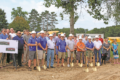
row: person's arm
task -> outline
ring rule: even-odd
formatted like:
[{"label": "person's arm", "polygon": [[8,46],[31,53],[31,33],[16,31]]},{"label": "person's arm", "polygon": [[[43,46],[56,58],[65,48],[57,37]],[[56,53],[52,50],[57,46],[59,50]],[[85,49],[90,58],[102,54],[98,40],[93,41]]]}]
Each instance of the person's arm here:
[{"label": "person's arm", "polygon": [[38,46],[44,50],[44,49],[41,44],[42,43],[38,43]]},{"label": "person's arm", "polygon": [[104,42],[103,47],[105,49],[109,49],[105,47],[105,43]]},{"label": "person's arm", "polygon": [[29,39],[28,42],[28,46],[36,46],[38,44],[34,43],[36,44],[31,44],[31,39]]}]

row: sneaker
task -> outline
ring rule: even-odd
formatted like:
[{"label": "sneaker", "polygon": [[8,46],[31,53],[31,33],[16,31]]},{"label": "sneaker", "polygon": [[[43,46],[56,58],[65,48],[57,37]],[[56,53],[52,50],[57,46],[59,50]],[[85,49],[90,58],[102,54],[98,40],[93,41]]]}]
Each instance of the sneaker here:
[{"label": "sneaker", "polygon": [[51,66],[51,68],[56,68],[52,66]]},{"label": "sneaker", "polygon": [[35,70],[37,70],[35,66],[34,69]]},{"label": "sneaker", "polygon": [[49,68],[49,66],[46,67]]},{"label": "sneaker", "polygon": [[29,67],[28,70],[31,71],[33,70]]},{"label": "sneaker", "polygon": [[67,66],[70,67],[69,63]]}]

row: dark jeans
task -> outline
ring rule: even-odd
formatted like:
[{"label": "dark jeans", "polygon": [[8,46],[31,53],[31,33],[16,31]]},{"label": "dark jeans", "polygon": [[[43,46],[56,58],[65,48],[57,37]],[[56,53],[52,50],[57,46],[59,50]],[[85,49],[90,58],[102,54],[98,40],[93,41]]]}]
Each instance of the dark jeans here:
[{"label": "dark jeans", "polygon": [[10,60],[10,55],[12,54],[7,53],[7,63],[9,63],[11,59]]},{"label": "dark jeans", "polygon": [[24,49],[18,49],[18,54],[13,54],[13,64],[15,67],[15,62],[14,55],[16,59],[17,61],[18,59],[18,65],[21,66],[22,65],[21,61],[23,50]]}]

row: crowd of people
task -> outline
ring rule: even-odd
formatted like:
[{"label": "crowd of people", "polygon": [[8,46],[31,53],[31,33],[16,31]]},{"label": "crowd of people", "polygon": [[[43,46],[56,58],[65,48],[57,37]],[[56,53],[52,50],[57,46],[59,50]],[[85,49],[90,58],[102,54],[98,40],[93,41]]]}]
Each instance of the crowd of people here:
[{"label": "crowd of people", "polygon": [[[42,66],[41,67],[42,67],[45,65],[47,66],[48,70],[50,68],[55,68],[54,63],[57,63],[57,67],[59,67],[60,65],[59,63],[61,62],[61,65],[63,67],[64,67],[64,61],[67,56],[67,67],[71,67],[70,62],[70,61],[75,63],[76,61],[77,65],[80,63],[85,64],[85,63],[87,64],[93,61],[92,58],[93,60],[95,56],[95,61],[96,63],[98,59],[96,58],[99,58],[99,62],[101,66],[103,63],[103,59],[101,63],[101,58],[105,56],[106,56],[104,62],[105,64],[107,60],[110,64],[111,61],[110,56],[110,50],[114,51],[113,52],[114,58],[114,64],[119,64],[118,59],[119,58],[118,51],[118,45],[115,39],[113,43],[111,48],[111,46],[107,38],[104,41],[101,37],[101,35],[96,35],[95,38],[91,39],[93,38],[90,36],[84,36],[84,34],[78,36],[72,35],[74,34],[69,34],[69,35],[67,38],[65,33],[58,33],[58,35],[55,33],[49,34],[48,32],[44,32],[42,29],[37,35],[35,31],[32,31],[30,34],[29,30],[24,30],[22,35],[21,31],[17,31],[17,34],[12,27],[9,31],[9,29],[5,29],[3,28],[0,35],[0,39],[14,40],[18,40],[18,54],[15,54],[15,56],[18,61],[18,65],[21,67],[25,65],[26,65],[30,68],[27,68],[31,71],[32,70],[31,65],[32,60],[34,64],[34,70],[36,70],[37,63],[36,65],[37,58],[39,65],[41,62]],[[7,53],[0,53],[0,67],[2,68],[6,67],[6,61],[11,64],[12,62],[11,62],[13,58],[13,54]],[[47,64],[45,64],[45,57],[47,62]],[[15,62],[13,60],[13,65],[15,66]],[[88,59],[86,59],[86,55],[87,57]],[[48,63],[52,62],[51,63],[51,64]],[[35,53],[37,52],[38,54]],[[87,60],[87,62],[85,61]]]}]

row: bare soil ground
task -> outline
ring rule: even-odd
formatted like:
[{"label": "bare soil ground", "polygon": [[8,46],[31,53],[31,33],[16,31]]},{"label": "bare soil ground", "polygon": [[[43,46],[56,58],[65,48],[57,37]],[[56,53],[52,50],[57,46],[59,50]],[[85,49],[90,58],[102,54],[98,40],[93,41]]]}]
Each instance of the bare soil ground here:
[{"label": "bare soil ground", "polygon": [[68,64],[64,64],[67,66],[63,67],[57,67],[55,62],[54,66],[57,68],[51,69],[53,68],[46,69],[48,70],[43,70],[39,72],[36,70],[28,71],[28,67],[26,66],[22,67],[18,67],[17,71],[13,66],[8,64],[8,66],[2,69],[0,69],[0,80],[120,80],[120,64],[106,63],[106,65],[103,65],[99,67],[97,67],[97,71],[95,73],[92,69],[92,67],[89,67],[89,71],[88,73],[84,71],[85,69],[85,65],[81,68],[75,64],[74,64],[75,66],[71,68],[72,67],[68,68],[67,65]]}]

